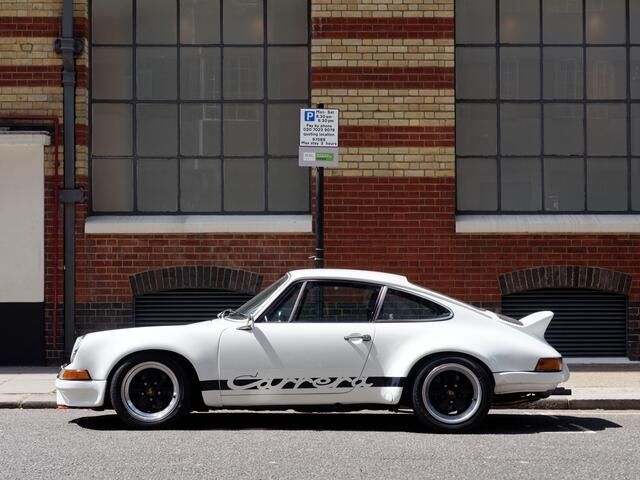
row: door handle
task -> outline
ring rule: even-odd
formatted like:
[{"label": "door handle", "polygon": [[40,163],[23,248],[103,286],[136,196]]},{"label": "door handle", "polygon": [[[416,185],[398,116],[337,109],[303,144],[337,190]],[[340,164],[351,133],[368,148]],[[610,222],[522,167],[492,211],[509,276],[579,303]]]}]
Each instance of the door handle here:
[{"label": "door handle", "polygon": [[351,334],[343,337],[345,341],[360,340],[367,342],[371,341],[372,339],[371,335],[367,334]]}]

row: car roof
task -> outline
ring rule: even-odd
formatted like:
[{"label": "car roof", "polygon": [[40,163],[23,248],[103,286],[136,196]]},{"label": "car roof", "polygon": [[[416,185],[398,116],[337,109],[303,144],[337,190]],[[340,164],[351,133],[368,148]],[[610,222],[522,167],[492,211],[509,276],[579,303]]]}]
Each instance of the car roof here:
[{"label": "car roof", "polygon": [[326,269],[310,269],[294,270],[289,272],[292,279],[296,280],[312,278],[317,279],[329,279],[352,280],[368,281],[372,282],[409,287],[414,287],[405,276],[373,271],[346,269]]}]

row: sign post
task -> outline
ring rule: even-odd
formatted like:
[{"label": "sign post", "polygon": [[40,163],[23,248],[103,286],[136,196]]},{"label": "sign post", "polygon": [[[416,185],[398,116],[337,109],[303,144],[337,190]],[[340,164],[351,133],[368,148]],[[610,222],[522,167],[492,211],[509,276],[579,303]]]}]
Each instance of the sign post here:
[{"label": "sign post", "polygon": [[325,110],[323,104],[318,104],[317,109],[301,109],[300,118],[299,167],[316,167],[316,252],[314,258],[317,268],[324,268],[324,167],[334,168],[338,166],[339,159],[338,136],[338,110]]}]

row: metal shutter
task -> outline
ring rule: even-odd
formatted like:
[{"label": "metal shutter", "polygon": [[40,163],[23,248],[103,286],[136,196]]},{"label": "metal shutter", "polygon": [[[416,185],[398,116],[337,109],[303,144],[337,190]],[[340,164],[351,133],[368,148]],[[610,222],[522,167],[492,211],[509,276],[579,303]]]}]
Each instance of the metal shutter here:
[{"label": "metal shutter", "polygon": [[160,292],[142,295],[135,298],[134,315],[135,326],[178,325],[212,319],[221,311],[227,308],[236,309],[250,299],[253,295],[217,289],[184,289]]},{"label": "metal shutter", "polygon": [[554,312],[554,317],[545,335],[546,340],[564,356],[573,357],[626,356],[626,299],[624,295],[584,289],[540,289],[503,296],[502,306],[504,314],[518,319],[536,311],[549,310]]}]

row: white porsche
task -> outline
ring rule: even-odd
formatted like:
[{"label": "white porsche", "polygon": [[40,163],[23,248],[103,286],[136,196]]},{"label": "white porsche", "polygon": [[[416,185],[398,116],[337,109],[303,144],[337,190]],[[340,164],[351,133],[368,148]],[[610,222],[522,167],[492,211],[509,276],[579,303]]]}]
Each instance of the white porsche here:
[{"label": "white porsche", "polygon": [[466,431],[480,424],[492,405],[532,401],[547,396],[570,376],[560,354],[544,340],[544,333],[554,314],[540,311],[519,321],[482,310],[415,285],[402,276],[374,272],[331,269],[291,271],[235,311],[223,311],[217,319],[188,325],[138,328],[90,333],[77,339],[69,363],[60,370],[56,383],[58,404],[70,407],[113,408],[128,426],[155,427],[173,422],[190,411],[216,409],[293,409],[305,411],[412,408],[419,420],[431,430],[449,432]]}]

